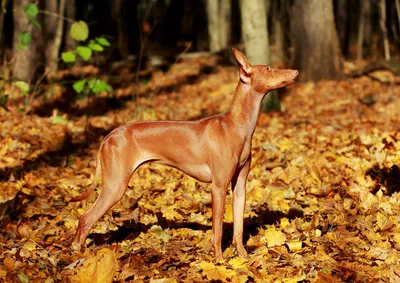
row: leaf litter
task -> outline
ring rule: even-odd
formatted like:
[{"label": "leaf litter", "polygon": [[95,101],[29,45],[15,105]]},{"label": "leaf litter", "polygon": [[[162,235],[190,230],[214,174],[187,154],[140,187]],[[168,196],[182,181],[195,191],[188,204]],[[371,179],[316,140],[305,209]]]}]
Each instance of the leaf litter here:
[{"label": "leaf litter", "polygon": [[[316,282],[395,282],[400,280],[400,232],[399,219],[400,201],[399,188],[400,134],[399,129],[400,89],[398,85],[384,85],[365,77],[338,82],[298,83],[288,88],[282,97],[282,113],[261,114],[253,140],[253,161],[247,184],[247,196],[245,214],[245,244],[249,255],[247,259],[238,258],[231,245],[232,229],[232,195],[228,194],[223,243],[225,261],[213,262],[211,243],[211,197],[209,185],[198,182],[174,169],[155,164],[145,164],[135,172],[121,201],[94,226],[87,241],[87,248],[77,252],[70,250],[70,243],[80,216],[91,206],[99,190],[85,202],[69,203],[70,199],[84,190],[93,178],[97,148],[105,134],[117,126],[137,120],[195,119],[222,112],[227,108],[238,79],[236,67],[219,67],[211,57],[176,63],[167,73],[152,71],[150,80],[137,87],[132,83],[132,75],[122,69],[119,85],[115,90],[115,99],[124,100],[123,107],[110,109],[89,119],[90,144],[85,146],[85,117],[64,113],[65,123],[52,123],[51,118],[20,114],[0,108],[0,171],[2,175],[0,201],[1,230],[0,237],[0,279],[5,282],[89,282],[133,281],[138,282]],[[77,101],[77,109],[88,107],[87,102]],[[64,71],[58,76],[71,75]]]}]

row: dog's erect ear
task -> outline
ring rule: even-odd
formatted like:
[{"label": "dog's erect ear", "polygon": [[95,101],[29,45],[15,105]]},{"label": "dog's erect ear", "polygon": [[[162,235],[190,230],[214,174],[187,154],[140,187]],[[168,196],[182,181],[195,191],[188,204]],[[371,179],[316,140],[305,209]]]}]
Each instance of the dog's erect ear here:
[{"label": "dog's erect ear", "polygon": [[232,48],[232,51],[235,58],[238,64],[239,70],[240,79],[245,83],[250,83],[251,71],[251,66],[248,62],[246,58],[238,49],[234,48]]}]

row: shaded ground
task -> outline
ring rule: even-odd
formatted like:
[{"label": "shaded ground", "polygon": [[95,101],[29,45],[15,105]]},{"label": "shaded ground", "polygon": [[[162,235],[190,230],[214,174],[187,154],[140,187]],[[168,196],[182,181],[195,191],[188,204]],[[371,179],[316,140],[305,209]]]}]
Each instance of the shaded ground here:
[{"label": "shaded ground", "polygon": [[[0,109],[0,189],[2,193],[2,216],[0,239],[0,280],[7,282],[39,282],[103,280],[114,277],[114,281],[148,281],[165,278],[164,282],[206,282],[212,280],[227,282],[394,282],[400,281],[399,171],[400,151],[400,86],[385,85],[366,77],[340,82],[298,83],[288,89],[282,99],[283,113],[261,114],[253,142],[253,163],[247,186],[245,237],[248,260],[237,258],[230,244],[232,235],[232,199],[228,195],[224,237],[225,262],[213,263],[210,241],[211,231],[211,197],[208,185],[197,182],[176,170],[158,165],[144,165],[135,173],[125,196],[93,229],[87,242],[87,249],[81,252],[71,252],[70,243],[79,217],[93,203],[95,196],[80,203],[68,203],[69,199],[81,193],[92,180],[97,149],[104,135],[118,125],[137,120],[194,119],[222,112],[227,108],[238,79],[236,67],[216,67],[213,59],[199,59],[176,64],[165,74],[156,71],[139,89],[137,98],[133,76],[122,72],[111,105],[106,95],[94,98],[88,106],[87,100],[77,102],[68,109],[68,124],[54,124],[52,119],[33,115],[28,116]],[[85,113],[88,109],[96,115],[89,120],[89,145],[85,139]]]}]

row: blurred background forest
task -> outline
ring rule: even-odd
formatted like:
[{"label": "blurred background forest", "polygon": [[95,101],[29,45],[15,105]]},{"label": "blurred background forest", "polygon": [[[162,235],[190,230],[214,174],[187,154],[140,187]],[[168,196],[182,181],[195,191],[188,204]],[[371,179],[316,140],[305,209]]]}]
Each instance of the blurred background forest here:
[{"label": "blurred background forest", "polygon": [[[400,38],[400,0],[305,0],[301,1],[287,0],[259,0],[255,1],[231,0],[100,0],[41,0],[37,1],[23,0],[2,0],[0,15],[0,58],[2,65],[1,73],[3,78],[34,82],[46,71],[46,76],[50,78],[60,69],[66,69],[68,65],[59,60],[61,52],[73,50],[79,43],[72,39],[68,31],[73,23],[81,20],[89,24],[91,38],[102,35],[106,35],[112,44],[106,51],[98,54],[90,59],[102,67],[102,72],[112,70],[125,63],[140,64],[140,70],[147,67],[166,68],[176,60],[179,55],[200,52],[219,53],[229,63],[231,46],[235,46],[245,51],[251,64],[271,64],[277,67],[289,66],[299,69],[302,80],[343,79],[343,60],[368,60],[370,68],[359,70],[361,73],[379,67],[394,68],[398,71],[398,65],[393,63],[398,57]],[[24,9],[29,3],[35,4],[40,9],[33,22]],[[21,42],[25,33],[30,33],[29,45],[21,49]]]}]

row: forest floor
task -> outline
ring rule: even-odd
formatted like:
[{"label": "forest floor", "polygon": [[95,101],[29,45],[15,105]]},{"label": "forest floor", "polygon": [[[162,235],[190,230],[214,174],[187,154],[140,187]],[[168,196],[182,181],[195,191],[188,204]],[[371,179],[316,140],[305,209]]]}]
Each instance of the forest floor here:
[{"label": "forest floor", "polygon": [[[208,282],[214,280],[224,282],[400,282],[400,162],[400,85],[381,83],[367,76],[339,81],[325,81],[317,83],[297,83],[287,88],[281,99],[283,112],[261,114],[253,140],[253,159],[247,185],[244,238],[248,259],[238,258],[231,244],[232,232],[232,198],[229,192],[224,220],[223,248],[225,261],[214,262],[211,246],[211,201],[210,186],[195,180],[172,168],[154,164],[143,165],[134,173],[126,194],[91,230],[84,250],[76,252],[71,249],[71,240],[76,230],[79,218],[93,203],[100,188],[87,200],[73,204],[68,201],[83,192],[92,180],[97,149],[104,136],[115,127],[131,121],[177,119],[195,119],[222,112],[228,107],[238,79],[237,68],[220,66],[211,58],[184,61],[173,65],[167,72],[154,72],[136,89],[135,76],[122,67],[113,83],[114,95],[102,94],[90,99],[71,101],[61,97],[71,90],[60,84],[44,86],[45,100],[33,99],[31,114],[24,114],[12,108],[0,110],[0,216],[0,282],[129,282]],[[81,72],[87,75],[97,71],[93,66],[82,69],[66,71],[61,77]],[[88,111],[92,117],[87,121],[85,117]],[[47,112],[57,106],[58,112]]]}]

